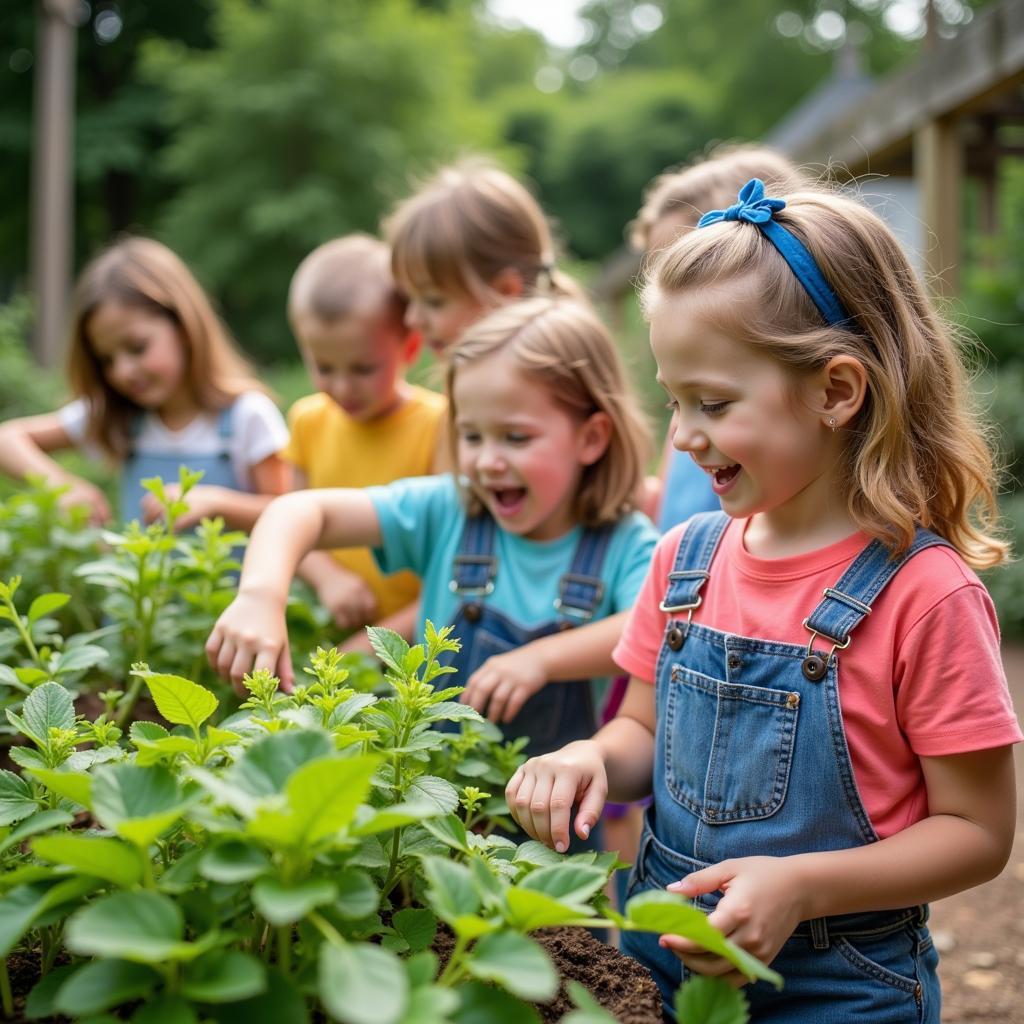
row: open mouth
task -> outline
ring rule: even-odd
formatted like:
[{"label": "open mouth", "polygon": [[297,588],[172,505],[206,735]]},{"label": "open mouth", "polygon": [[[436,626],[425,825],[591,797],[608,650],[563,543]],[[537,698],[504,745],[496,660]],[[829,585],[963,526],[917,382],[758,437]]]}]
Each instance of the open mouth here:
[{"label": "open mouth", "polygon": [[491,488],[490,493],[492,494],[495,507],[499,514],[510,515],[519,510],[525,498],[527,493],[525,488]]},{"label": "open mouth", "polygon": [[712,477],[712,489],[718,496],[726,493],[732,486],[742,468],[738,463],[726,466],[716,467],[701,467]]}]

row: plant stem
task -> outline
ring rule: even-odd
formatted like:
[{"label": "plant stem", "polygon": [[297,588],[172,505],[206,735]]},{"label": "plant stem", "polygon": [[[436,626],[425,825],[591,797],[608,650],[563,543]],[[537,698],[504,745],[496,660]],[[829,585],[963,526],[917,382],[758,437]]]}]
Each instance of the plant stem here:
[{"label": "plant stem", "polygon": [[315,926],[325,937],[328,941],[337,946],[345,946],[345,941],[340,934],[329,921],[316,911],[311,911],[307,916],[307,920]]},{"label": "plant stem", "polygon": [[289,975],[291,971],[291,926],[280,926],[276,929],[277,939],[277,959],[278,965],[283,974]]},{"label": "plant stem", "polygon": [[6,957],[0,959],[0,1001],[4,1014],[5,1019],[13,1019],[14,1015],[13,998]]},{"label": "plant stem", "polygon": [[456,944],[448,963],[436,983],[439,986],[453,986],[466,971],[461,962],[464,954],[469,944],[470,940],[456,936]]}]

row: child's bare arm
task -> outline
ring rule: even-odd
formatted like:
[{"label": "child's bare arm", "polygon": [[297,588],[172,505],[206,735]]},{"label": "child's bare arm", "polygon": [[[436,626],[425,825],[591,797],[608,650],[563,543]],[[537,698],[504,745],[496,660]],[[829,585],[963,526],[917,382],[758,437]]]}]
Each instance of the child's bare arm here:
[{"label": "child's bare arm", "polygon": [[[414,634],[419,610],[419,601],[417,600],[373,624],[380,627],[390,629],[400,634],[403,638],[412,643],[417,639]],[[338,648],[345,652],[356,652],[371,655],[375,654],[364,629],[359,629]]]},{"label": "child's bare arm", "polygon": [[320,489],[293,493],[274,499],[255,525],[244,561],[237,597],[219,618],[205,646],[211,665],[237,686],[250,668],[265,668],[277,672],[285,683],[291,683],[291,667],[288,659],[284,612],[289,585],[302,558],[315,547],[336,547],[374,545],[380,543],[380,527],[372,501],[363,490]]},{"label": "child's bare arm", "polygon": [[67,433],[56,411],[35,416],[11,420],[0,425],[0,470],[21,481],[30,475],[39,475],[54,484],[68,485],[70,489],[61,501],[65,506],[84,505],[89,506],[94,522],[106,522],[112,517],[109,505],[101,490],[91,483],[68,471],[47,453],[74,447],[74,443]]},{"label": "child's bare arm", "polygon": [[[927,902],[976,886],[998,874],[1007,861],[1013,841],[1016,805],[1012,750],[1007,746],[984,751],[921,759],[928,795],[929,817],[881,841],[850,849],[785,857],[756,856],[725,861],[690,875],[671,887],[689,897],[720,890],[725,893],[709,920],[740,946],[769,963],[801,920],[869,910],[896,909]],[[731,965],[676,936],[665,940],[689,968],[700,973],[733,975]]]}]

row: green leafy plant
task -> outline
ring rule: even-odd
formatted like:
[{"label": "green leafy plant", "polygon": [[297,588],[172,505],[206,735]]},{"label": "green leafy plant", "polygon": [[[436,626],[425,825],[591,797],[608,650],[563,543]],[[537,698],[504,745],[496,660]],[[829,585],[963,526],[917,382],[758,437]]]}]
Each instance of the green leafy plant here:
[{"label": "green leafy plant", "polygon": [[[389,630],[372,630],[371,641],[385,667],[383,688],[370,693],[351,687],[344,658],[332,649],[315,651],[302,684],[286,695],[271,674],[257,671],[245,679],[248,697],[238,710],[216,725],[217,697],[190,679],[136,665],[132,677],[146,687],[166,725],[137,721],[124,737],[104,713],[91,723],[76,715],[71,692],[52,680],[36,686],[9,720],[27,740],[17,772],[0,773],[0,962],[16,947],[37,959],[41,976],[25,1008],[32,1019],[62,1014],[78,1021],[113,1011],[134,1021],[271,1019],[308,1020],[315,1010],[346,1024],[411,1024],[479,1019],[530,1019],[525,1003],[550,999],[557,989],[557,970],[531,933],[552,924],[671,931],[697,939],[752,977],[776,977],[708,925],[705,915],[670,893],[644,893],[616,915],[602,894],[615,854],[558,855],[541,845],[474,830],[490,797],[476,785],[458,785],[432,772],[445,745],[467,746],[467,737],[436,730],[438,721],[480,724],[478,713],[454,700],[460,688],[434,686],[448,672],[441,657],[458,646],[449,629],[428,628],[425,643],[412,647]],[[442,927],[452,935],[451,952],[443,964],[432,947]],[[578,992],[577,1022],[602,1018]],[[5,967],[0,976],[0,998],[9,1016],[13,1004]],[[69,962],[53,967],[62,950]],[[496,770],[488,763],[476,779]]]}]

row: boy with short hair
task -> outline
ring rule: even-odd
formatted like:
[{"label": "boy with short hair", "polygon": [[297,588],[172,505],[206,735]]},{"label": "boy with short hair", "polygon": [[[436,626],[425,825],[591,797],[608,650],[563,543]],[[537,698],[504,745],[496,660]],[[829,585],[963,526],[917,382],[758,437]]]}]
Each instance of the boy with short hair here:
[{"label": "boy with short hair", "polygon": [[[295,467],[294,487],[363,487],[436,472],[447,405],[445,397],[408,383],[403,376],[420,351],[421,339],[403,326],[405,304],[391,276],[389,249],[382,241],[356,233],[327,242],[308,255],[294,273],[289,292],[287,316],[317,392],[298,400],[289,411],[290,442],[282,454]],[[343,647],[368,651],[362,626],[375,621],[409,635],[414,622],[419,581],[409,572],[384,577],[367,547],[310,553],[300,566],[300,573],[313,587],[340,627],[359,630]]]}]

